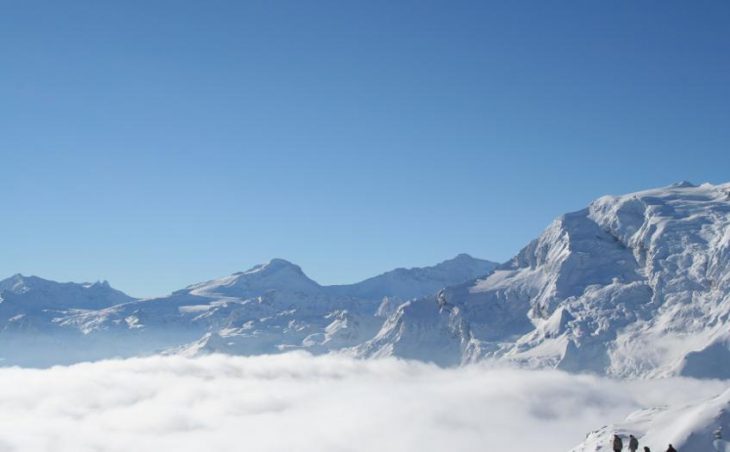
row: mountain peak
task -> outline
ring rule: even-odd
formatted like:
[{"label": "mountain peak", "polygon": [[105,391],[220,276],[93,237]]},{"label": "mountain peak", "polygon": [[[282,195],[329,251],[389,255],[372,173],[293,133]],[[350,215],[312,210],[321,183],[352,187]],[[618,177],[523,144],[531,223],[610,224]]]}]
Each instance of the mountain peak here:
[{"label": "mountain peak", "polygon": [[467,254],[463,253],[432,266],[407,268],[398,268],[354,284],[338,286],[330,286],[330,290],[340,293],[347,293],[357,297],[369,299],[381,299],[386,296],[402,300],[406,300],[430,295],[447,286],[460,284],[488,274],[496,267],[496,263],[489,261],[475,258]]},{"label": "mountain peak", "polygon": [[34,276],[26,276],[19,273],[0,281],[0,291],[5,299],[13,299],[20,303],[30,306],[42,306],[54,308],[67,308],[94,309],[131,301],[133,298],[111,287],[107,281],[88,283],[58,282]]},{"label": "mountain peak", "polygon": [[454,258],[450,259],[448,259],[443,262],[456,261],[467,261],[478,260],[475,258],[467,253],[458,253]]},{"label": "mountain peak", "polygon": [[474,257],[467,253],[460,253],[455,256],[455,259],[459,258],[460,259],[462,258],[475,259]]},{"label": "mountain peak", "polygon": [[439,267],[446,266],[454,264],[464,265],[464,264],[468,265],[489,262],[481,259],[476,258],[466,253],[460,253],[454,257],[443,261],[433,266],[434,267]]},{"label": "mountain peak", "polygon": [[288,270],[303,273],[301,267],[287,260],[279,258],[274,258],[266,263],[257,265],[243,272],[236,273],[240,275],[247,275],[264,272],[276,272]]},{"label": "mountain peak", "polygon": [[249,297],[258,296],[265,292],[272,290],[307,292],[315,292],[320,290],[321,286],[307,276],[299,266],[280,258],[275,258],[264,264],[257,265],[245,271],[235,273],[229,276],[200,283],[190,286],[185,290],[195,295],[205,295],[214,294],[237,297]]},{"label": "mountain peak", "polygon": [[92,282],[79,283],[69,282],[59,282],[31,275],[27,276],[20,273],[17,273],[3,280],[0,280],[0,292],[9,290],[18,293],[36,289],[52,290],[56,287],[74,287],[86,289],[108,289],[114,291],[110,284],[107,280]]},{"label": "mountain peak", "polygon": [[42,284],[49,283],[51,282],[35,276],[25,276],[20,273],[16,273],[8,278],[0,281],[0,292],[7,291],[18,293],[26,292],[33,287]]},{"label": "mountain peak", "polygon": [[99,280],[92,283],[83,283],[82,285],[87,288],[101,288],[106,289],[111,288],[111,287],[110,283],[106,280]]},{"label": "mountain peak", "polygon": [[20,273],[17,273],[1,281],[2,282],[20,282],[32,280],[37,280],[42,279],[35,276],[26,276]]},{"label": "mountain peak", "polygon": [[680,181],[672,184],[670,187],[675,188],[696,188],[697,186],[691,182],[684,180]]}]

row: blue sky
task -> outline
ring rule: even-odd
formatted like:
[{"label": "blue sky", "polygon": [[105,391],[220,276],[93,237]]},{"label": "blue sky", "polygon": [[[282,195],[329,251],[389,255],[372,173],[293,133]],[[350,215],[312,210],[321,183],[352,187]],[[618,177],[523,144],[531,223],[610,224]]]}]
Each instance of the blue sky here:
[{"label": "blue sky", "polygon": [[4,1],[0,7],[0,112],[2,276],[20,272],[61,280],[107,280],[138,297],[162,294],[194,282],[241,270],[273,257],[288,258],[321,283],[349,283],[394,267],[432,264],[461,252],[500,261],[508,259],[559,214],[580,208],[597,196],[665,185],[680,180],[724,182],[730,178],[730,3],[721,1],[567,2],[407,1],[209,1],[42,2]]}]

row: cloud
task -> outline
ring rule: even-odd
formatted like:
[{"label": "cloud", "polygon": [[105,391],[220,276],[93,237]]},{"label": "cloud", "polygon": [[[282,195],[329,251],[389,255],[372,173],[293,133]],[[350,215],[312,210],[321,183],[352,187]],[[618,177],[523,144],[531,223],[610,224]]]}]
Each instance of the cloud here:
[{"label": "cloud", "polygon": [[424,364],[394,360],[359,361],[337,356],[312,357],[301,353],[255,357],[208,356],[194,359],[174,356],[105,361],[44,369],[0,368],[0,451],[108,452],[211,451],[295,452],[456,451],[464,452],[492,450],[529,451],[565,451],[582,440],[587,431],[624,418],[628,412],[642,407],[669,402],[677,403],[721,392],[723,384],[676,380],[625,383],[593,377],[571,375],[556,371],[524,371],[473,366],[459,369],[442,369]]}]

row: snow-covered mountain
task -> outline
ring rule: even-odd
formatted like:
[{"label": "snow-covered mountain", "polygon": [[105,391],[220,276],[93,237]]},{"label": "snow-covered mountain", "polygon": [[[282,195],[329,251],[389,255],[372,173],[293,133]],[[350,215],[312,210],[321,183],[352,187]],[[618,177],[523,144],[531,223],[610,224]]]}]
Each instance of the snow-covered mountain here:
[{"label": "snow-covered mountain", "polygon": [[463,255],[431,267],[395,270],[356,284],[341,286],[322,286],[306,276],[300,267],[280,258],[229,276],[192,285],[161,298],[137,300],[111,288],[106,282],[91,284],[58,283],[34,277],[15,276],[0,282],[0,355],[6,364],[45,365],[83,360],[164,352],[200,353],[213,351],[240,354],[272,353],[298,348],[318,353],[354,346],[372,337],[382,324],[384,317],[402,302],[489,273],[497,264]]},{"label": "snow-covered mountain", "polygon": [[17,274],[0,282],[0,328],[4,331],[18,331],[40,329],[45,328],[50,319],[78,311],[85,310],[96,310],[131,301],[134,299],[121,292],[110,287],[106,281],[102,282],[78,284],[74,283],[59,283],[32,276],[25,276]]},{"label": "snow-covered mountain", "polygon": [[[32,362],[36,352],[47,355],[49,362],[59,362],[54,353],[72,360],[162,352],[259,354],[302,348],[317,353],[339,350],[362,357],[397,356],[455,366],[487,358],[528,367],[555,367],[574,372],[589,371],[618,377],[653,377],[669,375],[730,378],[730,184],[719,185],[679,183],[671,186],[624,195],[600,197],[585,209],[561,216],[511,260],[501,265],[463,255],[431,267],[394,270],[356,284],[325,287],[308,278],[299,267],[280,258],[227,277],[195,284],[164,297],[136,301],[104,284],[65,284],[17,276],[0,282],[0,332],[6,339],[0,343],[0,355],[8,362]],[[38,344],[29,353],[27,344]]]},{"label": "snow-covered mountain", "polygon": [[122,292],[111,288],[107,281],[91,283],[60,283],[33,276],[25,276],[18,274],[6,279],[0,281],[0,309],[6,309],[12,304],[19,307],[32,307],[38,309],[66,310],[71,309],[98,309],[134,300]]},{"label": "snow-covered mountain", "polygon": [[429,267],[399,268],[365,280],[356,284],[327,287],[330,291],[364,299],[380,299],[387,297],[404,301],[429,295],[447,286],[454,285],[454,281],[468,281],[487,274],[496,267],[496,263],[474,258],[466,254],[460,254],[454,258]]},{"label": "snow-covered mountain", "polygon": [[87,350],[77,342],[83,335],[77,330],[65,328],[63,324],[64,319],[88,312],[92,312],[135,300],[123,293],[110,287],[106,281],[93,283],[59,283],[32,276],[25,276],[17,274],[0,282],[0,364],[27,364],[65,362],[81,359],[87,356]]},{"label": "snow-covered mountain", "polygon": [[433,296],[405,303],[389,316],[376,336],[353,349],[362,357],[394,355],[452,365],[490,358],[531,367],[556,367],[571,371],[589,371],[621,377],[634,376],[648,377],[675,374],[699,377],[730,377],[730,184],[719,185],[679,183],[668,187],[624,195],[601,197],[585,209],[559,217],[535,240],[485,278],[444,289]]}]

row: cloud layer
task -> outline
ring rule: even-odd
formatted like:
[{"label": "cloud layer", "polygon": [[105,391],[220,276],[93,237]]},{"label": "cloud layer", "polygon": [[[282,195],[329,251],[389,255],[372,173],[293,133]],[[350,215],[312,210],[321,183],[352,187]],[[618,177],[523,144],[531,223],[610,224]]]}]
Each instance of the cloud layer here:
[{"label": "cloud layer", "polygon": [[681,402],[718,393],[725,387],[721,384],[681,380],[625,383],[585,376],[574,376],[555,371],[522,371],[475,366],[458,369],[442,369],[423,364],[392,360],[358,361],[336,356],[313,357],[297,353],[257,357],[208,356],[194,359],[172,356],[109,361],[46,369],[0,369],[0,451],[108,452],[269,451],[306,452],[365,451],[471,452],[498,449],[516,451],[564,451],[581,441],[587,431],[624,418],[628,412],[645,406]]}]

